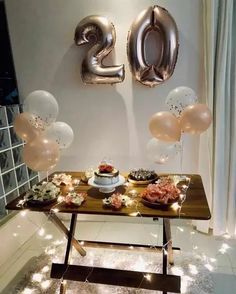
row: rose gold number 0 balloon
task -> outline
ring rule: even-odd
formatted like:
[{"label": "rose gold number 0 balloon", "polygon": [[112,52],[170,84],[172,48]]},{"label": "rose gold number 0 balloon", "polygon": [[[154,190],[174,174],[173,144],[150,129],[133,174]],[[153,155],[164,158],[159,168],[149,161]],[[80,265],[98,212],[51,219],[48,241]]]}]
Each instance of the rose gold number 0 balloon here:
[{"label": "rose gold number 0 balloon", "polygon": [[[132,73],[136,80],[147,86],[152,87],[162,83],[171,77],[173,73],[177,59],[178,53],[178,32],[176,24],[174,20],[167,10],[158,6],[150,7],[140,13],[132,24],[128,37],[127,44],[127,53]],[[158,59],[157,64],[148,64],[145,55],[145,44],[147,36],[151,31],[155,31],[159,34],[161,43],[159,48],[156,52]]]},{"label": "rose gold number 0 balloon", "polygon": [[124,79],[124,65],[112,66],[105,66],[102,64],[103,60],[113,49],[115,44],[116,38],[114,25],[106,18],[101,16],[92,15],[84,18],[76,27],[74,41],[75,39],[75,44],[79,46],[88,43],[93,44],[92,48],[88,52],[82,63],[82,67],[81,72],[83,82],[89,84],[110,84],[122,82]]}]

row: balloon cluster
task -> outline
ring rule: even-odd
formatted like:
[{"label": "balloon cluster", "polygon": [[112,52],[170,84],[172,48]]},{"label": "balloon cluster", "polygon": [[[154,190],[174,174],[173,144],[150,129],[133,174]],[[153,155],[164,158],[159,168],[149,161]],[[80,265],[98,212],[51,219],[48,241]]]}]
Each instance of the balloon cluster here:
[{"label": "balloon cluster", "polygon": [[185,87],[177,87],[169,93],[166,99],[166,103],[170,111],[164,111],[155,113],[151,118],[149,124],[149,129],[153,137],[147,144],[147,150],[149,159],[157,163],[164,163],[177,154],[181,149],[180,139],[181,137],[181,132],[188,133],[193,135],[200,134],[208,129],[212,121],[212,114],[206,104],[198,104],[198,99],[196,93],[191,88]]},{"label": "balloon cluster", "polygon": [[17,115],[13,124],[15,132],[20,138],[26,142],[23,151],[23,159],[27,166],[33,170],[38,171],[47,171],[55,167],[60,157],[60,149],[68,148],[74,138],[74,134],[72,128],[64,122],[55,122],[59,111],[58,103],[54,97],[49,92],[38,90],[29,94],[24,101],[24,112]]}]

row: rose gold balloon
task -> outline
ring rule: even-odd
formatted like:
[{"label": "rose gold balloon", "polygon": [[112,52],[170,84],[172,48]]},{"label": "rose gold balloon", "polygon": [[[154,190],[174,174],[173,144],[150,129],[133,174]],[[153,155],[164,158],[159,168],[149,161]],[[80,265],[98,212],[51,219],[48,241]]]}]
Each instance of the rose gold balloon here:
[{"label": "rose gold balloon", "polygon": [[32,140],[38,136],[41,132],[41,131],[34,126],[33,125],[34,118],[32,114],[25,112],[17,115],[14,121],[13,127],[14,125],[14,130],[19,137],[23,140],[27,142],[31,141]]},{"label": "rose gold balloon", "polygon": [[[174,71],[178,55],[178,49],[179,45],[178,36],[178,30],[174,19],[165,8],[156,5],[147,8],[140,13],[133,22],[128,35],[127,44],[127,53],[131,71],[136,80],[147,86],[153,87],[162,83],[171,77]],[[159,45],[154,52],[157,60],[152,65],[147,59],[146,52],[147,54],[146,45],[148,33],[156,31],[156,37]]]},{"label": "rose gold balloon", "polygon": [[182,131],[187,133],[194,134],[199,134],[207,130],[209,127],[212,121],[212,115],[210,109],[204,104],[194,104],[196,105],[191,105],[185,108],[180,118],[180,124]]},{"label": "rose gold balloon", "polygon": [[57,143],[55,141],[47,139],[46,138],[42,136],[38,136],[37,138],[32,141],[31,141],[25,145],[23,152],[23,159],[27,166],[33,170],[38,171],[47,171],[55,167],[59,159],[59,147]]},{"label": "rose gold balloon", "polygon": [[150,120],[149,125],[149,129],[152,135],[156,138],[163,141],[178,141],[180,140],[181,132],[178,120],[177,119],[174,115],[169,112],[163,111],[164,112],[159,112],[153,115]]},{"label": "rose gold balloon", "polygon": [[82,63],[81,74],[83,82],[87,84],[108,84],[119,83],[123,81],[125,76],[124,65],[118,65],[108,66],[103,64],[103,60],[114,48],[116,40],[115,28],[113,24],[105,17],[97,15],[90,15],[81,20],[77,27],[76,27],[74,40],[76,45],[80,46],[84,44],[88,44],[93,45],[88,51]]}]

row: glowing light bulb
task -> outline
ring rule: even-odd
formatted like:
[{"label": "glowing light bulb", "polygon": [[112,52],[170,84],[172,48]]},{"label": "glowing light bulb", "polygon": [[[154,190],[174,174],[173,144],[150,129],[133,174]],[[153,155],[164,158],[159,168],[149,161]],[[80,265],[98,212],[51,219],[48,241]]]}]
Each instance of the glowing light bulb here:
[{"label": "glowing light bulb", "polygon": [[49,280],[45,280],[47,281],[43,281],[41,284],[42,289],[46,289],[49,288],[49,287],[51,283],[51,281]]},{"label": "glowing light bulb", "polygon": [[190,273],[194,275],[198,274],[198,271],[196,266],[191,264],[189,264]]},{"label": "glowing light bulb", "polygon": [[22,217],[26,216],[26,212],[27,214],[26,210],[22,211],[21,210],[20,214]]},{"label": "glowing light bulb", "polygon": [[139,212],[135,212],[128,214],[131,216],[135,216],[139,215]]},{"label": "glowing light bulb", "polygon": [[208,263],[204,265],[209,271],[213,271],[214,267],[213,269],[213,266]]},{"label": "glowing light bulb", "polygon": [[64,197],[60,195],[57,199],[57,202],[60,203],[64,201]]},{"label": "glowing light bulb", "polygon": [[30,294],[34,293],[34,289],[26,288],[22,291],[22,294]]},{"label": "glowing light bulb", "polygon": [[228,244],[224,243],[222,244],[222,248],[227,249],[231,248],[230,247]]},{"label": "glowing light bulb", "polygon": [[171,206],[172,209],[176,211],[177,210],[182,207],[177,203],[173,203]]},{"label": "glowing light bulb", "polygon": [[158,235],[153,233],[150,233],[151,236],[157,239]]},{"label": "glowing light bulb", "polygon": [[46,240],[50,240],[53,239],[53,235],[49,234],[48,233],[45,237]]},{"label": "glowing light bulb", "polygon": [[151,281],[152,277],[151,274],[147,274],[143,276],[149,281]]},{"label": "glowing light bulb", "polygon": [[38,232],[39,237],[40,236],[42,236],[46,233],[45,232],[44,228],[41,228]]},{"label": "glowing light bulb", "polygon": [[41,272],[46,273],[50,270],[49,266],[44,266],[41,271]]},{"label": "glowing light bulb", "polygon": [[174,275],[183,276],[184,274],[184,273],[181,267],[176,267],[174,266],[171,270]]},{"label": "glowing light bulb", "polygon": [[184,229],[180,227],[177,227],[178,230],[182,232],[184,232]]},{"label": "glowing light bulb", "polygon": [[46,248],[45,251],[46,254],[50,255],[54,255],[56,251],[55,248],[50,249]]},{"label": "glowing light bulb", "polygon": [[57,246],[62,244],[63,242],[63,240],[57,240],[52,243],[56,246]]},{"label": "glowing light bulb", "polygon": [[33,274],[32,279],[33,282],[41,282],[43,277],[42,274],[38,273],[34,273],[36,274]]}]

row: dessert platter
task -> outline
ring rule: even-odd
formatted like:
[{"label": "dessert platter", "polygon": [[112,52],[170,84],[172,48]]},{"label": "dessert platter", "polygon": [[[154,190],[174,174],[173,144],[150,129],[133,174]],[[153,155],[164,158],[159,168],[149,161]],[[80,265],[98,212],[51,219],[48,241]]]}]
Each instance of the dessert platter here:
[{"label": "dessert platter", "polygon": [[158,175],[152,170],[149,170],[141,168],[140,169],[136,169],[132,170],[131,171],[128,176],[128,181],[133,184],[140,185],[146,185],[154,182],[158,179]]},{"label": "dessert platter", "polygon": [[110,193],[114,191],[115,191],[115,187],[122,185],[125,183],[125,178],[121,175],[119,174],[119,170],[118,170],[110,163],[106,161],[102,161],[98,167],[94,172],[94,175],[88,180],[88,184],[94,187],[99,188],[99,191],[103,193]]},{"label": "dessert platter", "polygon": [[178,188],[172,178],[166,177],[161,177],[157,182],[156,184],[149,184],[145,190],[141,193],[142,200],[141,200],[143,204],[149,207],[154,208],[167,208],[171,206],[175,203],[179,201],[180,199],[181,190]]},{"label": "dessert platter", "polygon": [[87,194],[84,192],[77,192],[73,191],[68,193],[66,194],[68,195],[64,196],[64,200],[65,204],[70,206],[72,205],[76,206],[80,206],[86,199],[87,198]]},{"label": "dessert platter", "polygon": [[110,197],[103,199],[103,205],[106,207],[111,208],[115,210],[119,210],[123,207],[121,206],[127,207],[131,205],[132,203],[132,201],[128,195],[126,195],[118,193],[115,193],[110,196]]},{"label": "dessert platter", "polygon": [[49,205],[57,201],[57,197],[58,197],[60,193],[60,189],[56,185],[51,182],[42,182],[41,184],[37,184],[35,185],[25,194],[23,202],[28,204],[26,205],[35,206],[44,206]]}]

